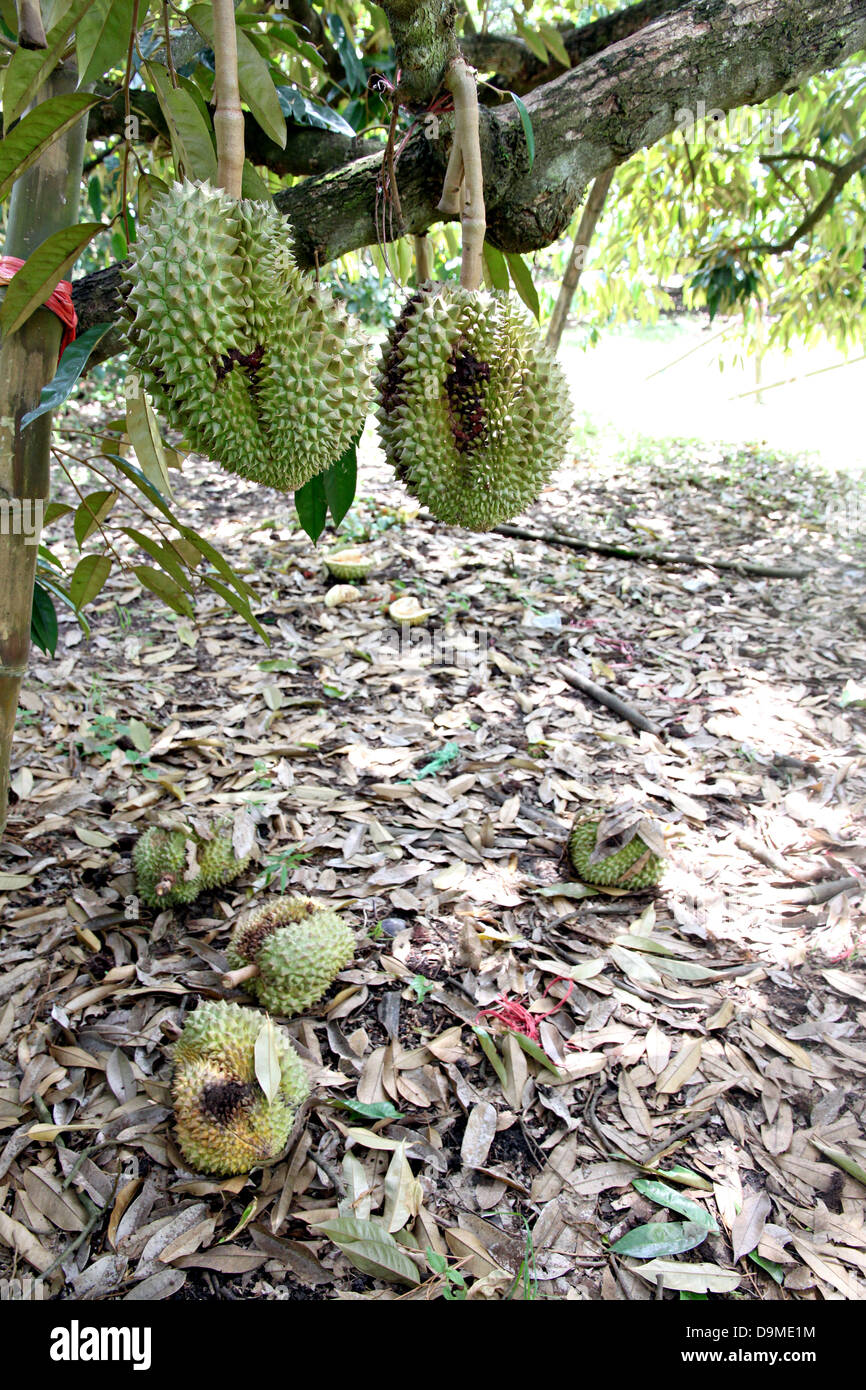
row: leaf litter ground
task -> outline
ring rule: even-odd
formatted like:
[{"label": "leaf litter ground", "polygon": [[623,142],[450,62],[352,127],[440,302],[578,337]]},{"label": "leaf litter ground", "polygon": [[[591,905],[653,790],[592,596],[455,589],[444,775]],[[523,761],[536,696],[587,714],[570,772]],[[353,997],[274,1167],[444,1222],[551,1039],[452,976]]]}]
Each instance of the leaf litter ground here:
[{"label": "leaf litter ground", "polygon": [[[191,460],[177,484],[177,510],[256,583],[271,648],[205,597],[196,624],[172,616],[118,569],[95,608],[91,643],[63,615],[57,658],[32,657],[14,749],[14,797],[0,880],[0,1277],[42,1274],[53,1296],[83,1299],[384,1299],[477,1298],[842,1300],[866,1298],[866,971],[864,967],[862,810],[866,781],[863,697],[863,535],[839,525],[838,492],[819,468],[759,451],[667,441],[624,455],[581,451],[525,520],[540,531],[562,526],[588,538],[809,566],[804,581],[752,578],[696,566],[657,566],[439,527],[412,512],[371,447],[364,453],[361,498],[338,541],[368,545],[379,564],[350,604],[326,605],[332,583],[284,499]],[[312,893],[345,910],[357,933],[357,956],[320,1005],[287,1025],[310,1069],[315,1092],[281,1161],[248,1177],[218,1181],[186,1170],[172,1137],[167,1043],[196,1000],[220,997],[229,927],[242,906],[279,890]],[[236,885],[161,916],[137,906],[129,856],[137,835],[162,814],[246,811],[256,824],[260,858]],[[575,813],[604,810],[630,797],[667,827],[672,864],[655,893],[586,895],[566,872],[563,847]],[[663,730],[643,734],[565,682],[564,665],[611,689]],[[386,607],[407,595],[435,613],[423,628],[396,630]]]}]

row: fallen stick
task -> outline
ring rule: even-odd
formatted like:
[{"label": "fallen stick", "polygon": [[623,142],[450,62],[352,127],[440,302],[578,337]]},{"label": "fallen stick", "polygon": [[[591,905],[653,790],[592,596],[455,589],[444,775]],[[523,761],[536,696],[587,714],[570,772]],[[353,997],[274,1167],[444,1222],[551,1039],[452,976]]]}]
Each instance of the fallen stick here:
[{"label": "fallen stick", "polygon": [[661,565],[683,565],[691,567],[700,567],[762,577],[802,579],[812,572],[806,567],[764,565],[749,561],[715,559],[696,553],[664,550],[645,547],[630,547],[585,539],[563,532],[535,532],[526,528],[503,524],[493,528],[494,533],[513,538],[561,546],[572,549],[625,559],[638,560]]},{"label": "fallen stick", "polygon": [[808,904],[823,904],[839,894],[854,890],[862,890],[864,886],[863,881],[851,875],[843,878],[814,884],[794,891],[785,895],[783,901],[787,903]]},{"label": "fallen stick", "polygon": [[558,671],[562,678],[573,688],[591,697],[624,719],[638,729],[661,737],[663,732],[660,726],[651,721],[619,697],[567,667],[559,667]]}]

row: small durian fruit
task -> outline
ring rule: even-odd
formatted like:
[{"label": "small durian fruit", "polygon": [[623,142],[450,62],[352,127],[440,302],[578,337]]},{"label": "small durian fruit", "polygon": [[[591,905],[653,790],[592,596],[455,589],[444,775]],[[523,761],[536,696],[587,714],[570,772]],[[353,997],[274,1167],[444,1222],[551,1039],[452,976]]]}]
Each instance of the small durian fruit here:
[{"label": "small durian fruit", "polygon": [[333,552],[324,557],[324,563],[329,573],[336,579],[347,581],[357,581],[366,579],[376,564],[375,557],[368,555],[359,547],[349,547],[339,551]]},{"label": "small durian fruit", "polygon": [[426,284],[411,296],[385,344],[377,379],[379,432],[385,455],[410,492],[441,522],[483,532],[522,512],[537,496],[565,455],[570,437],[571,404],[564,374],[512,299],[504,292],[471,291],[458,285]]},{"label": "small durian fruit", "polygon": [[206,841],[199,836],[200,851],[198,855],[201,873],[202,891],[227,885],[241,875],[250,864],[251,854],[237,856],[233,848],[232,835],[232,825],[230,820],[221,820],[214,828],[212,838]]},{"label": "small durian fruit", "polygon": [[151,907],[158,908],[187,904],[195,900],[202,890],[199,865],[195,856],[195,847],[185,830],[166,830],[151,826],[137,841],[132,856],[139,896]]},{"label": "small durian fruit", "polygon": [[341,305],[296,266],[289,244],[290,228],[272,204],[233,200],[207,183],[184,181],[154,199],[137,233],[128,280],[130,367],[168,421],[182,431],[187,444],[234,473],[284,492],[295,490],[338,460],[361,431],[371,396],[365,343]]},{"label": "small durian fruit", "polygon": [[310,898],[275,898],[240,919],[232,934],[227,954],[231,972],[222,978],[226,988],[242,984],[270,1011],[285,1016],[303,1012],[322,997],[337,975],[353,957],[355,948],[354,934],[338,913]]},{"label": "small durian fruit", "polygon": [[192,1168],[207,1173],[240,1174],[277,1157],[288,1141],[297,1109],[307,1097],[310,1089],[305,1069],[285,1030],[275,1027],[273,1031],[280,1069],[280,1086],[275,1098],[269,1101],[256,1077],[255,1048],[264,1020],[259,1013],[222,1000],[200,1004],[187,1018],[183,1031],[173,1049],[174,1071],[172,1086],[177,1136],[181,1152]]},{"label": "small durian fruit", "polygon": [[[631,891],[642,891],[657,885],[666,867],[664,857],[648,845],[639,830],[653,841],[654,847],[661,848],[663,844],[659,836],[647,822],[633,816],[623,821],[621,810],[599,820],[576,818],[568,840],[568,857],[574,871],[585,883]],[[614,824],[614,816],[619,816],[619,822]]]},{"label": "small durian fruit", "polygon": [[233,849],[231,822],[223,820],[216,823],[208,837],[189,826],[164,829],[153,826],[138,839],[133,851],[133,861],[139,894],[149,906],[162,908],[189,904],[209,889],[227,884],[239,876],[248,866],[251,855],[236,856]]}]

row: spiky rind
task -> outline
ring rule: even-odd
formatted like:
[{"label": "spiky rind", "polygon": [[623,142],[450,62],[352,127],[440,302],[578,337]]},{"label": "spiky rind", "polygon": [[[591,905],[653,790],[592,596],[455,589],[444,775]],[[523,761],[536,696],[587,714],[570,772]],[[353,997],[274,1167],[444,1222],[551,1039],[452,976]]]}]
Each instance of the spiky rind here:
[{"label": "spiky rind", "polygon": [[640,891],[654,886],[661,879],[666,862],[651,851],[637,834],[621,849],[593,864],[589,862],[596,844],[599,820],[581,820],[575,822],[568,840],[568,854],[571,865],[578,877],[591,884]]},{"label": "spiky rind", "polygon": [[442,522],[482,532],[523,511],[537,496],[565,455],[569,439],[571,407],[565,376],[512,299],[503,292],[472,292],[457,285],[427,284],[409,299],[385,346],[377,379],[379,433],[386,456],[411,493]]},{"label": "spiky rind", "polygon": [[233,933],[228,950],[229,965],[233,969],[252,964],[258,966],[259,974],[245,982],[244,986],[270,1011],[285,1016],[301,1013],[321,998],[338,974],[354,956],[354,934],[338,913],[306,898],[279,898],[249,914],[239,922]]},{"label": "spiky rind", "polygon": [[297,1108],[310,1093],[305,1069],[286,1032],[278,1027],[274,1029],[281,1074],[280,1091],[270,1103],[255,1077],[255,1045],[264,1020],[260,1014],[223,1001],[208,1001],[189,1014],[180,1038],[174,1047],[174,1072],[172,1085],[178,1141],[183,1155],[193,1168],[206,1172],[239,1174],[278,1156],[288,1139]]},{"label": "spiky rind", "polygon": [[154,200],[134,243],[128,304],[134,316],[129,332],[130,365],[169,422],[181,429],[188,444],[235,473],[283,491],[294,491],[340,458],[362,427],[370,398],[365,346],[340,304],[297,268],[287,242],[287,224],[271,204],[232,200],[206,183],[180,182]]},{"label": "spiky rind", "polygon": [[138,840],[133,850],[133,861],[139,894],[150,907],[162,908],[189,904],[209,889],[227,884],[244,872],[251,859],[249,854],[239,857],[234,854],[230,821],[217,821],[209,838],[188,827],[167,830],[152,826]]}]

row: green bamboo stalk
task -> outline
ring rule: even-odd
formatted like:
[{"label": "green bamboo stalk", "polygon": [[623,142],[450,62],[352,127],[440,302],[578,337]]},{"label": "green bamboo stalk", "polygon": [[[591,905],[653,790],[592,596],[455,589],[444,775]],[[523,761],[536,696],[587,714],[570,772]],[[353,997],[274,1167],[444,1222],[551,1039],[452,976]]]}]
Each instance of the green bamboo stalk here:
[{"label": "green bamboo stalk", "polygon": [[[4,338],[0,346],[0,502],[5,504],[0,546],[0,836],[6,827],[11,749],[20,688],[28,663],[32,601],[37,553],[39,506],[49,495],[51,415],[47,413],[22,430],[19,420],[38,404],[42,389],[55,375],[62,333],[62,322],[49,309],[38,309],[16,333]],[[50,235],[77,222],[86,126],[84,119],[54,143],[36,163],[17,180],[11,194],[4,254],[26,259]],[[76,90],[77,75],[72,64],[57,68],[40,90],[37,102]]]}]

